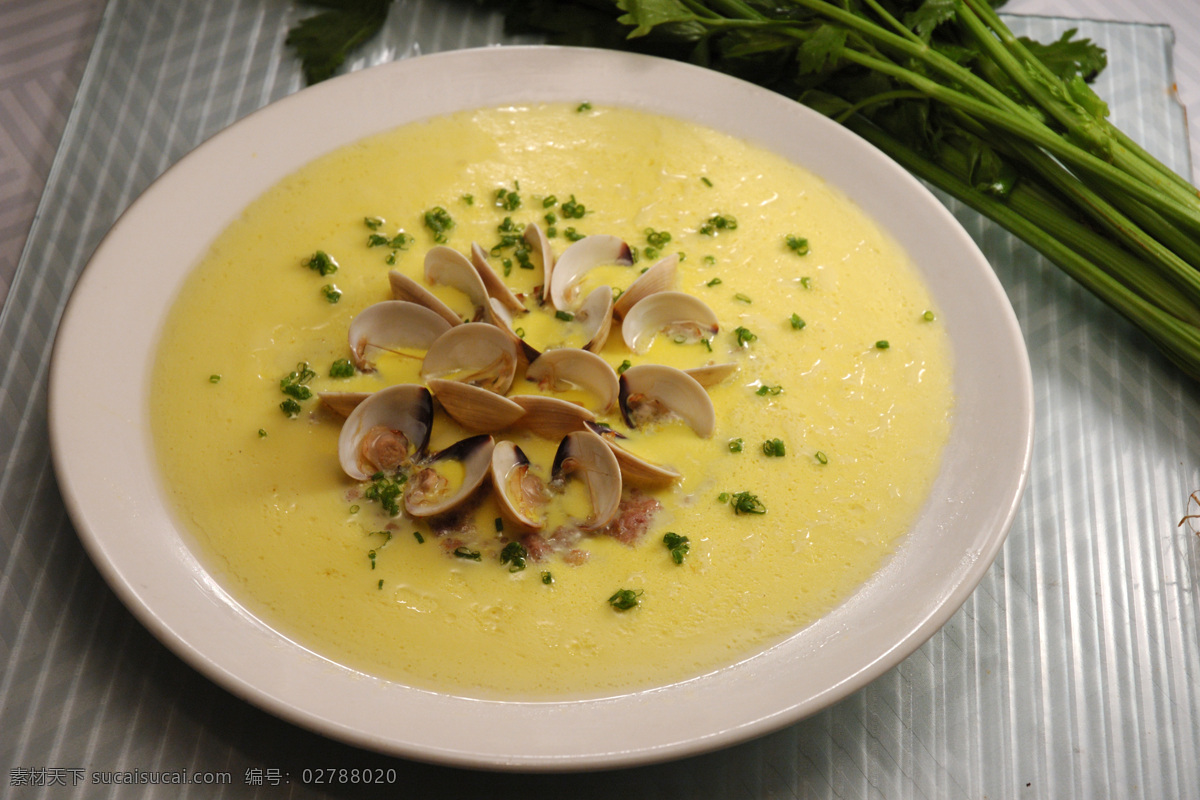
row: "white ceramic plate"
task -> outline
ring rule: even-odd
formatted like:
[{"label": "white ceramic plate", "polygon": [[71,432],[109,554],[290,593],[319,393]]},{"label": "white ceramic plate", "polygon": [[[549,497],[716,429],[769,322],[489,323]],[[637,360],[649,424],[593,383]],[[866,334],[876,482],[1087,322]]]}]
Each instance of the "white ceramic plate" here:
[{"label": "white ceramic plate", "polygon": [[[867,684],[915,650],[960,607],[992,562],[1013,520],[1027,475],[1033,430],[1031,376],[1022,338],[1002,288],[972,241],[937,199],[895,164],[839,126],[787,99],[710,71],[670,61],[605,51],[533,47],[460,51],[406,60],[341,77],[272,104],[211,139],[168,171],[119,219],[82,276],[61,324],[52,365],[49,408],[54,461],[68,510],[93,560],[126,605],[165,644],[221,686],[285,719],[360,746],[442,764],[508,769],[561,770],[624,766],[689,755],[761,735],[811,714]],[[725,669],[683,683],[596,700],[530,703],[481,701],[434,693],[364,676],[317,657],[248,613],[200,565],[160,496],[147,419],[149,377],[158,330],[187,272],[237,212],[275,182],[313,158],[364,136],[427,116],[499,103],[580,100],[636,107],[685,118],[758,142],[820,174],[860,204],[909,251],[927,282],[954,347],[956,421],[931,498],[896,556],[874,578],[826,617],[773,648]],[[116,379],[97,384],[97,366]],[[172,252],[169,262],[146,255]]]}]

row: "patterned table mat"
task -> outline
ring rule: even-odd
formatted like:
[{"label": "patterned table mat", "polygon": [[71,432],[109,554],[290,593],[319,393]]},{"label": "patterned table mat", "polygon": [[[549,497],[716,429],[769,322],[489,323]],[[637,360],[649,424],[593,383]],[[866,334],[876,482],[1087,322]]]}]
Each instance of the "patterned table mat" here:
[{"label": "patterned table mat", "polygon": [[[1005,549],[976,592],[943,629],[899,666],[829,710],[763,738],[694,759],[616,772],[575,775],[496,775],[423,765],[360,751],[286,724],[217,688],[166,650],[123,608],[87,558],[66,515],[50,464],[45,417],[46,373],[54,331],[73,282],[113,220],[153,178],[207,137],[258,107],[301,88],[298,70],[282,41],[297,12],[278,0],[198,1],[113,0],[107,8],[0,323],[0,432],[0,696],[0,797],[369,797],[365,787],[305,785],[304,769],[371,768],[396,776],[388,794],[425,797],[997,798],[1200,797],[1200,598],[1200,537],[1179,523],[1200,483],[1200,409],[1195,384],[1181,377],[1130,327],[1004,231],[949,202],[993,263],[1013,303],[1030,349],[1037,405],[1037,440],[1029,490]],[[1014,18],[1013,25],[1045,39],[1077,25],[1126,68],[1107,72],[1098,86],[1122,126],[1178,171],[1188,169],[1185,120],[1170,99],[1170,31],[1160,26]],[[465,5],[396,0],[387,28],[352,68],[444,49],[517,41],[504,35],[500,19]],[[218,786],[100,785],[123,775],[144,781],[188,774],[224,780]]]}]

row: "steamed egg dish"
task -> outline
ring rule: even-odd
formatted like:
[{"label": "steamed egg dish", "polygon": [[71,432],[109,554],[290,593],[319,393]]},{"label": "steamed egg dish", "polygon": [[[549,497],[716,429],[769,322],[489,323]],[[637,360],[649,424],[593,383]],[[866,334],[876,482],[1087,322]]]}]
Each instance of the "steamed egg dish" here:
[{"label": "steamed egg dish", "polygon": [[820,178],[766,150],[696,124],[635,110],[581,103],[481,109],[409,124],[324,155],[278,183],[242,212],[195,267],[169,313],[152,373],[151,422],[164,488],[201,561],[239,604],[322,659],[416,687],[483,698],[532,699],[603,696],[677,682],[750,657],[828,612],[872,575],[898,545],[928,497],[953,418],[951,351],[931,296],[906,256],[868,216]]}]

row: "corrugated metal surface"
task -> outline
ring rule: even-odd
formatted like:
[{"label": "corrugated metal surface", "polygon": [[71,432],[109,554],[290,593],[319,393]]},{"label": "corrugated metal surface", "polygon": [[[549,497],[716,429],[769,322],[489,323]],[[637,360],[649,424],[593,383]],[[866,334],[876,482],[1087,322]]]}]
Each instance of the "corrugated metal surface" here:
[{"label": "corrugated metal surface", "polygon": [[[423,766],[361,752],[285,724],[227,694],[182,664],[137,624],[108,590],[79,545],[57,492],[47,450],[45,379],[53,333],[71,285],[114,218],[155,176],[202,140],[247,113],[300,87],[298,72],[281,42],[296,13],[288,3],[259,0],[178,3],[165,0],[112,0],[105,15],[0,324],[0,573],[0,797],[328,797],[367,794],[300,784],[305,767],[395,768],[401,796],[936,798],[1200,797],[1200,599],[1200,537],[1179,523],[1200,483],[1200,403],[1197,392],[1120,320],[1011,236],[964,210],[959,215],[995,265],[1020,318],[1033,361],[1038,418],[1033,473],[1020,516],[996,564],[961,611],[912,658],[833,708],[763,739],[682,763],[584,776],[499,776]],[[1109,49],[1116,64],[1099,86],[1121,124],[1178,170],[1189,170],[1183,114],[1170,100],[1170,30],[1154,26],[1031,20],[1022,24],[1042,38],[1076,25]],[[500,21],[463,6],[396,0],[387,29],[354,68],[418,53],[504,41]],[[94,772],[228,772],[230,785],[110,787],[90,784]],[[98,364],[97,391],[109,379]]]}]

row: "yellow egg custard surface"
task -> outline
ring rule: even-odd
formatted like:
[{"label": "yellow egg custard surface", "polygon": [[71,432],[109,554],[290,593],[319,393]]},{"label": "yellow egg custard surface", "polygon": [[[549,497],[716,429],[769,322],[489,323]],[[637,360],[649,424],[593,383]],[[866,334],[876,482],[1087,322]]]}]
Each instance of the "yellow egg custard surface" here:
[{"label": "yellow egg custard surface", "polygon": [[[203,562],[234,598],[285,635],[321,656],[351,668],[421,688],[488,698],[525,699],[591,697],[672,683],[745,659],[824,614],[866,580],[898,545],[929,494],[952,418],[950,349],[931,299],[912,265],[880,229],[834,188],[770,152],[695,124],[622,108],[555,104],[471,111],[408,125],[320,157],[262,195],[221,235],[188,280],[167,320],[154,369],[150,414],[164,485]],[[468,255],[474,243],[526,307],[511,324],[536,349],[575,344],[569,322],[544,303],[544,264],[515,241],[529,223],[541,227],[557,257],[584,236],[611,235],[626,241],[634,262],[602,265],[585,276],[580,293],[608,285],[618,298],[646,268],[671,255],[678,258],[672,289],[700,299],[718,318],[717,332],[696,339],[660,333],[643,353],[629,349],[616,319],[599,354],[617,373],[633,365],[733,365],[731,373],[707,388],[716,422],[706,437],[669,416],[632,428],[616,407],[594,411],[632,453],[679,474],[667,487],[621,490],[648,512],[630,531],[574,531],[568,547],[527,548],[519,559],[501,557],[511,542],[534,543],[502,517],[486,484],[453,524],[411,517],[344,472],[337,456],[342,417],[318,399],[322,392],[372,392],[396,383],[421,383],[420,353],[377,353],[372,370],[346,369],[349,324],[364,308],[392,298],[389,271],[426,283],[423,257],[439,244]],[[546,482],[558,443],[516,426],[489,434],[517,442]],[[567,485],[543,539],[589,510],[588,494]],[[436,404],[429,453],[470,436]],[[456,290],[428,287],[466,320],[479,313]],[[519,372],[508,394],[547,393]],[[383,476],[403,493],[408,474]],[[560,391],[559,397],[587,405],[590,398]]]}]

